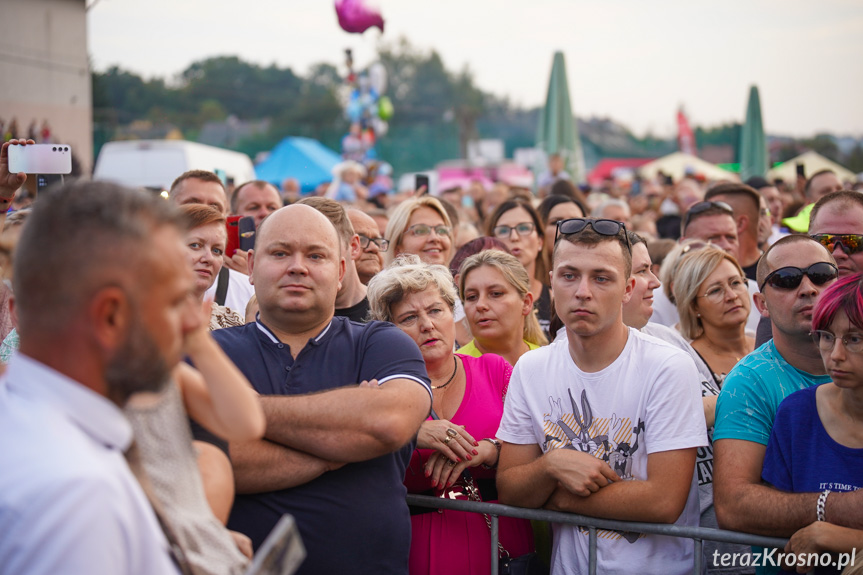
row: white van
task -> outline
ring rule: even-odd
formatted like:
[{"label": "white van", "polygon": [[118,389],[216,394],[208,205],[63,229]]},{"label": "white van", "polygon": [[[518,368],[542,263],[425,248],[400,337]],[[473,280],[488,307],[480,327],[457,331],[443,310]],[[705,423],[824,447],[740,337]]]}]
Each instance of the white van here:
[{"label": "white van", "polygon": [[160,190],[168,190],[174,179],[186,171],[196,169],[212,171],[238,184],[255,179],[254,167],[249,157],[242,153],[197,143],[180,140],[140,140],[136,141],[118,141],[106,143],[102,148],[96,162],[93,179],[110,181],[132,187],[142,187]]}]

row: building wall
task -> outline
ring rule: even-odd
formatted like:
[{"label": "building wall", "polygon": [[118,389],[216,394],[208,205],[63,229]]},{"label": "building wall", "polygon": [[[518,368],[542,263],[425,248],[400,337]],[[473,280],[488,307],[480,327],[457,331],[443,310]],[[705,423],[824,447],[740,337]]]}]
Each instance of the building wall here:
[{"label": "building wall", "polygon": [[91,173],[93,164],[91,75],[88,62],[85,0],[0,0],[0,113],[0,117],[8,125],[12,118],[16,118],[20,134],[25,136],[32,121],[40,128],[46,119],[51,130],[52,140],[71,145],[85,175]]}]

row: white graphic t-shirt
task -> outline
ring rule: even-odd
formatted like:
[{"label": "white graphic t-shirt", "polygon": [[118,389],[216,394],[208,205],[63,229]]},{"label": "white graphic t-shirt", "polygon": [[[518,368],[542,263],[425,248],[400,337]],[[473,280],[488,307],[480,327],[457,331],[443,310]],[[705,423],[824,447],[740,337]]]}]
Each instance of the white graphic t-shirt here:
[{"label": "white graphic t-shirt", "polygon": [[[570,356],[568,345],[552,345],[529,352],[521,357],[514,368],[498,435],[501,440],[516,444],[538,444],[544,453],[552,449],[573,449],[591,454],[607,462],[623,480],[646,480],[648,454],[708,445],[697,372],[691,359],[681,351],[662,341],[629,329],[628,340],[620,356],[610,365],[599,372],[587,373],[580,370]],[[597,573],[690,573],[693,567],[694,541],[687,539],[603,530],[598,530]],[[589,552],[588,529],[555,524],[552,569],[555,574],[587,573]],[[685,508],[675,525],[699,526],[698,482],[694,472]]]}]

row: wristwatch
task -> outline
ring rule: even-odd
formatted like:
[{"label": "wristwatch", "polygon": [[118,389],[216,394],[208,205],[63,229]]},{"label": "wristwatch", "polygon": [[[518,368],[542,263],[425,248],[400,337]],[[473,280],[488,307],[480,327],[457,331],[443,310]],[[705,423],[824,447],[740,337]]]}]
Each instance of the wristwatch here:
[{"label": "wristwatch", "polygon": [[497,450],[498,460],[493,466],[489,466],[484,464],[481,466],[488,469],[496,469],[499,458],[502,445],[500,441],[495,438],[484,438],[480,441],[486,441],[490,443],[495,446],[496,450]]}]

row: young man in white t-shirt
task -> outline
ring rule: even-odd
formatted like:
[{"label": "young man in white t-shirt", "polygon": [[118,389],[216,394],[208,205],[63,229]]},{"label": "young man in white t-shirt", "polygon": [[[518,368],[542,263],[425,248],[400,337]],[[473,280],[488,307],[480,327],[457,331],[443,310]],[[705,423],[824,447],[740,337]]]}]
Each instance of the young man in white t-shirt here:
[{"label": "young man in white t-shirt", "polygon": [[[632,257],[624,226],[612,220],[591,220],[580,218],[562,222],[553,257],[552,283],[556,310],[566,328],[568,345],[552,345],[523,355],[514,369],[498,436],[503,442],[497,478],[500,502],[525,507],[538,507],[612,519],[697,526],[700,515],[695,471],[696,449],[707,444],[705,424],[694,363],[679,349],[623,325],[621,305],[629,300],[635,282],[630,277]],[[694,559],[694,541],[687,539],[600,530],[597,545],[598,573],[691,573]],[[551,571],[556,574],[588,572],[588,529],[555,524]]]}]

